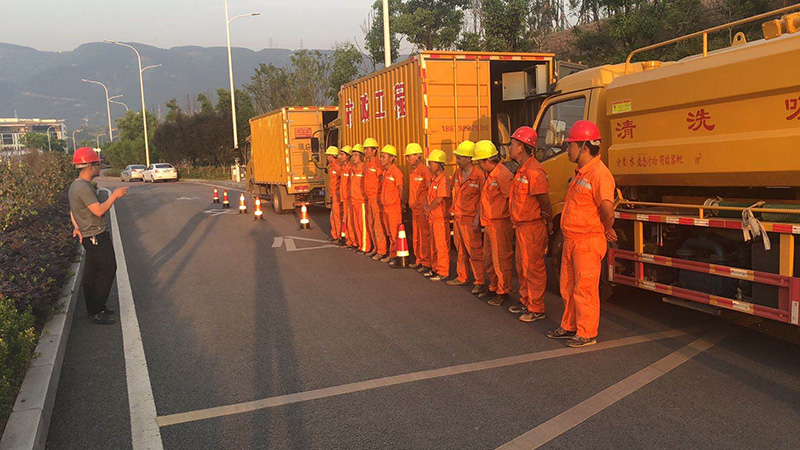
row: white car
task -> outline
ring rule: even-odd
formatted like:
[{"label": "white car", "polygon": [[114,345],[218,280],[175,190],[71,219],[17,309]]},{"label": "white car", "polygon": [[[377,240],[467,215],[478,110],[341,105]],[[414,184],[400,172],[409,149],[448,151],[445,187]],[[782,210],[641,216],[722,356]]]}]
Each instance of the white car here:
[{"label": "white car", "polygon": [[120,177],[122,182],[128,181],[129,182],[136,180],[143,180],[143,173],[147,167],[144,165],[129,165],[121,172]]},{"label": "white car", "polygon": [[148,181],[153,182],[168,180],[177,181],[178,179],[178,172],[171,164],[163,163],[155,163],[157,164],[152,164],[145,169],[143,173],[143,178],[144,182]]}]

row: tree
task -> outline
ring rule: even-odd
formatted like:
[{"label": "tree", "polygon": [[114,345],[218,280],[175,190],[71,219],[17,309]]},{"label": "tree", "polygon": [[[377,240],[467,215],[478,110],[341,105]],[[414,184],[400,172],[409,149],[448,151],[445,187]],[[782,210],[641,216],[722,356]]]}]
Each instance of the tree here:
[{"label": "tree", "polygon": [[484,46],[486,51],[520,52],[526,49],[525,37],[527,29],[526,19],[529,13],[529,5],[527,0],[484,0],[481,7],[482,11],[481,23],[484,31]]},{"label": "tree", "polygon": [[409,42],[421,49],[430,50],[446,50],[454,47],[458,39],[464,17],[464,9],[468,4],[470,0],[405,0],[399,6],[399,11],[390,27],[399,34],[403,34]]},{"label": "tree", "polygon": [[[143,122],[141,112],[130,110],[125,113],[125,115],[115,120],[116,121],[119,134],[121,140],[130,140],[143,139],[144,134],[143,129]],[[155,114],[148,112],[147,117],[148,138],[151,140],[157,125],[157,120]]]},{"label": "tree", "polygon": [[48,151],[51,149],[55,152],[65,152],[67,147],[65,140],[58,139],[51,135],[50,140],[48,144],[48,133],[38,133],[32,132],[24,135],[23,142],[25,148],[43,151]]},{"label": "tree", "polygon": [[[365,46],[372,64],[373,71],[379,65],[383,66],[385,53],[384,47],[383,13],[382,0],[376,0],[372,8],[361,28],[365,35]],[[390,49],[391,61],[395,61],[399,55],[400,40],[395,33],[390,33]],[[389,0],[390,19],[391,21],[393,12],[396,19],[396,13],[399,9],[401,0]],[[390,31],[393,28],[390,22]]]},{"label": "tree", "polygon": [[359,50],[351,43],[335,43],[330,69],[329,82],[329,89],[327,95],[334,105],[338,105],[338,93],[341,86],[355,79],[359,74],[359,66],[363,60],[363,56]]},{"label": "tree", "polygon": [[290,58],[292,63],[294,84],[294,90],[293,95],[296,106],[311,106],[327,104],[330,68],[331,64],[328,58],[317,50],[312,51],[304,49],[295,52]]},{"label": "tree", "polygon": [[251,82],[243,87],[250,95],[254,103],[257,112],[262,114],[293,103],[293,79],[291,71],[287,69],[277,67],[272,64],[267,65],[262,62],[251,77]]},{"label": "tree", "polygon": [[[240,144],[250,133],[249,119],[256,115],[252,100],[246,91],[235,89],[236,101],[236,111],[237,133]],[[217,114],[223,118],[222,122],[226,124],[225,128],[228,141],[232,144],[233,136],[231,126],[231,106],[229,90],[222,88],[216,90],[218,99],[214,109]]]},{"label": "tree", "polygon": [[183,113],[178,103],[177,99],[173,98],[166,103],[168,111],[164,118],[165,122],[172,122],[176,120],[178,116],[183,114]]},{"label": "tree", "polygon": [[205,93],[201,93],[196,96],[197,101],[200,105],[200,113],[208,113],[214,110],[213,104]]}]

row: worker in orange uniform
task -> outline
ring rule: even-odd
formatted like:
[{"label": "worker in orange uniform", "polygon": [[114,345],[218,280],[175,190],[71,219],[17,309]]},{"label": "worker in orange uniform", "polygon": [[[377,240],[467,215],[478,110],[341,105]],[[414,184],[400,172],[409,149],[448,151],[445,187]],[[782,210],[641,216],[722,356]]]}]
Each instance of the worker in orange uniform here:
[{"label": "worker in orange uniform", "polygon": [[404,183],[403,174],[395,163],[398,156],[398,151],[393,145],[385,145],[381,151],[380,157],[380,161],[384,169],[380,193],[380,203],[382,207],[382,211],[383,229],[388,230],[389,250],[389,255],[385,258],[381,259],[381,262],[388,262],[390,267],[399,267],[394,259],[397,257],[397,242],[399,226],[402,222],[402,203]]},{"label": "worker in orange uniform", "polygon": [[547,281],[545,262],[545,256],[552,228],[552,209],[549,198],[549,184],[546,173],[541,165],[532,155],[536,146],[537,134],[532,128],[524,126],[517,129],[512,136],[509,154],[520,166],[514,176],[510,200],[510,212],[516,238],[516,265],[520,286],[520,303],[509,308],[510,313],[520,314],[519,321],[531,322],[545,318],[544,298]]},{"label": "worker in orange uniform", "polygon": [[376,260],[381,260],[388,257],[387,232],[384,228],[382,209],[380,201],[380,194],[381,180],[385,170],[378,156],[378,142],[373,138],[366,138],[363,145],[366,158],[366,170],[364,180],[364,184],[367,197],[367,230],[374,247],[372,251],[365,255]]},{"label": "worker in orange uniform", "polygon": [[510,219],[509,204],[509,199],[513,182],[513,174],[501,163],[496,146],[490,140],[483,140],[476,143],[474,151],[475,155],[473,159],[487,175],[481,194],[480,217],[481,225],[485,228],[483,252],[486,272],[489,276],[490,284],[488,289],[478,294],[478,298],[490,298],[488,305],[499,306],[508,298],[511,287],[513,248],[513,230]]},{"label": "worker in orange uniform", "polygon": [[411,171],[409,178],[409,194],[408,203],[412,213],[412,233],[415,262],[408,266],[421,273],[425,273],[431,270],[431,242],[429,222],[424,210],[427,200],[428,189],[432,178],[430,170],[424,162],[422,147],[416,143],[411,143],[406,146],[404,154]]},{"label": "worker in orange uniform", "polygon": [[331,226],[330,241],[339,241],[341,237],[341,223],[342,223],[340,194],[339,194],[341,175],[341,168],[338,162],[339,149],[335,146],[329,146],[325,152],[327,161],[328,183],[328,190],[331,200],[330,222]]},{"label": "worker in orange uniform", "polygon": [[473,161],[475,144],[471,141],[466,140],[459,144],[454,152],[458,168],[455,172],[452,179],[453,193],[452,192],[454,220],[453,226],[454,236],[454,244],[457,250],[457,277],[446,283],[453,286],[463,285],[468,282],[470,268],[474,279],[473,294],[478,294],[484,290],[485,280],[485,267],[483,258],[483,242],[480,227],[480,204],[481,192],[485,179],[484,173],[474,165]]},{"label": "worker in orange uniform", "polygon": [[342,213],[343,227],[345,231],[345,237],[344,241],[346,246],[353,250],[356,246],[354,230],[352,224],[352,203],[350,197],[350,181],[353,167],[351,159],[352,146],[345,146],[340,150],[339,157],[339,161],[341,177],[340,183],[339,196],[342,206]]},{"label": "worker in orange uniform", "polygon": [[367,228],[367,199],[364,184],[364,180],[367,170],[364,160],[364,150],[362,147],[356,148],[354,147],[352,152],[353,164],[353,171],[351,177],[351,196],[353,216],[353,222],[357,239],[358,247],[357,254],[365,254],[371,251],[372,244]]},{"label": "worker in orange uniform", "polygon": [[595,344],[598,331],[600,312],[599,287],[602,260],[607,250],[607,242],[616,242],[617,236],[613,228],[614,220],[614,202],[615,182],[611,173],[599,157],[601,137],[600,131],[596,124],[585,120],[578,120],[571,128],[567,139],[569,160],[577,164],[576,173],[569,186],[561,217],[561,229],[564,236],[561,265],[560,288],[565,307],[560,327],[548,333],[548,337],[556,339],[568,339],[567,346],[578,348]]},{"label": "worker in orange uniform", "polygon": [[443,151],[436,149],[431,151],[428,157],[428,164],[432,174],[432,180],[428,190],[427,203],[424,208],[430,225],[432,255],[431,259],[432,263],[431,270],[423,275],[433,281],[440,281],[448,277],[450,262],[449,258],[450,244],[449,226],[450,204],[450,194],[449,181],[444,168],[446,161],[446,155]]}]

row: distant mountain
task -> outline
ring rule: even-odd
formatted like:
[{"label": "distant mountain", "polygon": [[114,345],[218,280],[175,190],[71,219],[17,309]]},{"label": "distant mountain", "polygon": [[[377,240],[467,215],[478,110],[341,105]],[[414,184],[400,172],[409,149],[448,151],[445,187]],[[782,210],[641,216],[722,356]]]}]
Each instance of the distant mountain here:
[{"label": "distant mountain", "polygon": [[[65,119],[69,131],[83,127],[86,117],[90,127],[107,128],[104,91],[100,86],[81,82],[81,77],[106,83],[110,96],[122,94],[122,101],[135,111],[141,109],[137,60],[133,50],[119,46],[103,43],[89,43],[67,52],[46,52],[23,46],[0,43],[0,117],[25,117]],[[148,111],[156,112],[159,104],[166,115],[165,103],[172,98],[177,98],[182,108],[186,109],[187,96],[205,92],[213,95],[217,88],[227,88],[229,84],[226,48],[186,46],[163,49],[142,44],[132,43],[141,53],[143,67],[157,63],[163,66],[145,71],[145,92]],[[291,49],[265,49],[258,52],[242,48],[233,48],[234,78],[237,88],[248,81],[260,63],[290,66]],[[124,115],[124,106],[111,104],[112,119]]]}]

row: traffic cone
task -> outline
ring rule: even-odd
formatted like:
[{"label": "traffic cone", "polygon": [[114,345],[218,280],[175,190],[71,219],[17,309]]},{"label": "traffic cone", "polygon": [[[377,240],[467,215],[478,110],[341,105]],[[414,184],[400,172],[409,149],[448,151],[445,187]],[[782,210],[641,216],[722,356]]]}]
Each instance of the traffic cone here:
[{"label": "traffic cone", "polygon": [[239,203],[239,214],[247,214],[247,208],[245,200],[245,197],[243,193],[240,194]]},{"label": "traffic cone", "polygon": [[217,187],[214,187],[212,202],[213,203],[218,204],[216,203],[220,203],[220,200]]},{"label": "traffic cone", "polygon": [[398,224],[398,236],[396,244],[397,248],[396,254],[395,263],[391,268],[407,268],[408,266],[409,249],[404,224]]},{"label": "traffic cone", "polygon": [[310,224],[307,208],[305,204],[301,204],[300,225],[300,229],[303,230],[307,230],[311,229]]},{"label": "traffic cone", "polygon": [[225,208],[230,208],[230,205],[227,191],[225,188],[223,191],[223,198],[222,207]]},{"label": "traffic cone", "polygon": [[255,204],[254,217],[253,221],[258,220],[264,220],[263,214],[261,206],[261,202],[259,197],[255,197],[254,204]]}]

